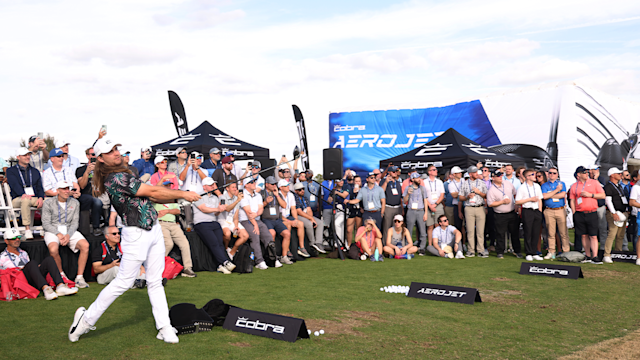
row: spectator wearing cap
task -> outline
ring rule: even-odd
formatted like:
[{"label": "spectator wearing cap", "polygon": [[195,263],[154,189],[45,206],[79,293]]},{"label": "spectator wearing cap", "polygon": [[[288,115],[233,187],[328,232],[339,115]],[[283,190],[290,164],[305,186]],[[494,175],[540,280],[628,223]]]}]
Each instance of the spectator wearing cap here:
[{"label": "spectator wearing cap", "polygon": [[[598,239],[600,244],[600,248],[603,249],[608,234],[606,214],[606,204],[604,198],[602,199],[598,199],[597,203],[598,205],[597,213],[598,219]],[[600,176],[600,168],[598,164],[594,164],[589,167],[589,175],[591,179],[598,181],[603,188],[608,179]]]},{"label": "spectator wearing cap", "polygon": [[[265,180],[260,174],[261,169],[261,165],[260,161],[254,160],[255,161],[249,163],[249,165],[251,169],[251,177],[254,179],[257,190],[259,192],[265,189]],[[240,180],[242,179],[243,182],[243,178],[237,179]]]},{"label": "spectator wearing cap", "polygon": [[150,177],[155,171],[155,166],[150,160],[152,153],[152,148],[147,146],[141,149],[141,155],[140,159],[135,160],[132,165],[137,168],[140,179],[144,184],[148,181]]},{"label": "spectator wearing cap", "polygon": [[[551,167],[547,173],[547,177],[548,181],[541,185],[544,201],[543,201],[545,208],[543,213],[548,233],[549,250],[548,254],[543,258],[548,259],[555,259],[556,253],[556,235],[559,235],[561,242],[561,251],[564,252],[570,251],[570,247],[567,229],[566,218],[565,204],[566,192],[566,187],[564,183],[558,179],[559,173],[557,167]],[[559,234],[555,233],[557,228]]]},{"label": "spectator wearing cap", "polygon": [[[227,151],[229,152],[226,152],[225,157],[229,157],[231,161],[231,174],[233,174],[236,178],[236,179],[240,180],[247,176],[251,173],[251,169],[248,165],[245,169],[241,168],[243,167],[237,166],[235,162],[236,158],[235,154],[231,151]],[[240,187],[242,186],[240,182]]]},{"label": "spectator wearing cap", "polygon": [[233,165],[232,161],[230,157],[226,157],[221,160],[221,167],[217,169],[213,172],[212,178],[216,183],[218,187],[215,192],[217,196],[221,196],[225,186],[233,182],[237,182],[237,179],[233,173],[232,174]]},{"label": "spectator wearing cap", "polygon": [[402,204],[402,182],[399,178],[401,171],[397,166],[389,166],[386,171],[387,175],[380,184],[385,193],[385,213],[383,219],[382,228],[384,242],[386,242],[387,236],[386,237],[387,232],[393,225],[393,220],[396,214],[403,215],[404,211]]},{"label": "spectator wearing cap", "polygon": [[[51,300],[55,299],[59,296],[71,295],[77,293],[78,289],[76,287],[70,288],[65,284],[60,272],[56,266],[54,259],[50,256],[43,259],[39,265],[36,261],[31,261],[27,252],[20,248],[21,237],[18,231],[14,229],[9,229],[4,232],[3,238],[6,244],[5,250],[0,253],[0,270],[4,270],[17,268],[23,272],[29,284],[37,289],[42,291],[46,300]],[[48,273],[56,285],[56,292],[49,286],[45,278]]]},{"label": "spectator wearing cap", "polygon": [[[292,172],[293,170],[291,165],[288,161],[286,157],[287,156],[282,156],[282,157],[278,163],[278,167],[279,167],[278,171],[274,173],[274,175],[277,181],[284,179],[289,182],[293,185],[293,181]],[[296,168],[297,166],[297,160],[296,162]]]},{"label": "spectator wearing cap", "polygon": [[183,147],[178,147],[175,153],[177,158],[176,161],[169,163],[168,167],[168,171],[174,173],[179,178],[178,182],[181,187],[182,184],[182,180],[180,180],[184,172],[184,177],[186,177],[186,173],[189,167],[187,157],[188,159],[188,155],[187,150]]},{"label": "spectator wearing cap", "polygon": [[[425,210],[428,206],[427,190],[422,183],[420,176],[417,172],[412,172],[410,176],[412,184],[406,187],[403,193],[404,202],[408,203],[407,210],[406,220],[405,224],[412,236],[414,227],[417,227],[418,232],[417,237],[419,246],[421,244],[426,247],[427,237],[426,223],[427,217]],[[425,255],[425,248],[419,249],[419,255]]]},{"label": "spectator wearing cap", "polygon": [[380,169],[375,169],[372,171],[375,176],[375,183],[378,185],[380,185],[380,181],[382,180],[382,174]]},{"label": "spectator wearing cap", "polygon": [[[120,232],[118,228],[114,226],[110,226],[105,229],[105,240],[101,243],[99,248],[92,251],[92,268],[96,276],[97,283],[103,285],[107,285],[116,278],[120,268],[120,264],[123,254],[120,243]],[[146,276],[144,266],[141,266],[140,271],[136,279],[132,288],[144,288],[146,284]]]},{"label": "spectator wearing cap", "polygon": [[[485,233],[485,252],[487,253],[495,250],[495,240],[496,242],[495,228],[494,213],[493,208],[486,206]],[[491,170],[487,166],[483,166],[480,168],[482,179],[485,183],[485,186],[489,189],[492,183]]]},{"label": "spectator wearing cap", "polygon": [[484,201],[486,197],[487,189],[485,183],[479,174],[477,166],[470,166],[467,170],[470,176],[468,180],[463,182],[461,188],[458,199],[464,201],[464,216],[466,223],[467,237],[469,245],[466,257],[474,257],[477,249],[478,256],[485,258],[489,255],[485,252],[484,245],[484,231],[486,216],[484,205]]},{"label": "spectator wearing cap", "polygon": [[128,151],[123,151],[122,154],[123,163],[127,165],[128,167],[132,172],[135,177],[138,178],[140,177],[138,170],[136,167],[130,164],[130,151],[126,150]]},{"label": "spectator wearing cap", "polygon": [[[459,194],[461,189],[462,183],[462,171],[460,167],[456,166],[451,168],[451,175],[454,177],[448,182],[447,188],[452,198],[451,202],[451,206],[445,206],[445,214],[450,221],[450,223],[458,229],[462,229],[463,224],[462,221],[462,210],[461,203],[459,200]],[[463,242],[464,240],[464,232],[463,234]]]},{"label": "spectator wearing cap", "polygon": [[[224,245],[231,260],[233,259],[238,250],[239,246],[245,243],[249,238],[249,234],[239,221],[239,217],[240,201],[244,198],[244,194],[238,191],[238,183],[230,183],[220,198],[220,203],[225,206],[226,209],[218,215],[218,222],[221,226],[223,231],[223,239]],[[232,248],[228,248],[232,235],[237,237]]]},{"label": "spectator wearing cap", "polygon": [[[413,169],[410,169],[407,174],[407,178],[402,182],[402,193],[404,193],[406,188],[413,183],[411,176],[413,173],[417,173],[417,170]],[[407,205],[405,202],[405,209]]]},{"label": "spectator wearing cap", "polygon": [[521,185],[521,182],[517,175],[515,174],[513,166],[514,165],[508,164],[504,166],[504,173],[503,180],[506,181],[510,182],[516,190],[517,191]]},{"label": "spectator wearing cap", "polygon": [[[256,191],[255,179],[251,177],[243,179],[244,191],[244,196],[240,203],[239,220],[248,233],[250,238],[250,244],[253,250],[255,259],[255,267],[262,270],[268,269],[262,254],[261,243],[267,248],[267,246],[273,246],[273,238],[268,228],[261,220],[264,208],[263,199],[260,193]],[[283,266],[278,260],[275,265]]]},{"label": "spectator wearing cap", "polygon": [[400,214],[396,214],[393,220],[393,224],[387,232],[387,236],[384,242],[383,251],[391,257],[397,256],[410,255],[414,254],[418,251],[418,247],[414,246],[410,231],[406,227],[403,216]]},{"label": "spectator wearing cap", "polygon": [[[264,200],[263,205],[264,210],[261,216],[261,219],[268,229],[272,238],[275,239],[277,234],[282,237],[282,257],[280,261],[283,264],[292,264],[291,260],[287,255],[290,244],[291,233],[283,221],[281,210],[287,206],[286,202],[282,197],[278,189],[279,182],[272,175],[266,178],[266,188],[261,195]],[[282,184],[289,184],[285,181],[282,181]]]},{"label": "spectator wearing cap", "polygon": [[313,213],[316,218],[320,218],[321,216],[319,197],[320,195],[320,185],[313,181],[313,170],[307,169],[304,174],[300,174],[299,181],[303,184],[305,197],[309,201],[309,205]]},{"label": "spectator wearing cap", "polygon": [[85,288],[89,286],[85,281],[83,276],[89,253],[89,244],[82,234],[78,231],[80,209],[80,205],[79,201],[70,196],[72,185],[67,181],[62,180],[57,183],[57,192],[55,197],[47,198],[44,202],[42,212],[42,224],[45,231],[44,240],[49,250],[50,254],[54,259],[60,272],[64,275],[59,250],[59,246],[67,246],[75,253],[79,253],[77,275],[74,280],[79,288]]},{"label": "spectator wearing cap", "polygon": [[290,189],[290,183],[284,180],[280,180],[278,185],[280,196],[285,202],[286,206],[281,208],[281,211],[283,222],[291,234],[292,228],[296,228],[299,245],[297,247],[297,254],[304,257],[311,257],[304,245],[305,233],[305,228],[297,213],[297,203],[294,194]]},{"label": "spectator wearing cap", "polygon": [[203,187],[202,180],[207,177],[207,171],[201,167],[203,160],[203,156],[199,152],[192,152],[188,161],[189,166],[187,171],[180,174],[180,178],[183,182],[180,190],[188,191],[192,191],[198,193],[202,193]]},{"label": "spectator wearing cap", "polygon": [[[346,211],[345,204],[349,203],[344,201],[349,197],[349,192],[344,189],[344,180],[340,178],[335,180],[329,180],[323,181],[323,187],[321,191],[323,195],[323,212],[322,216],[324,227],[331,229],[331,222],[334,221],[334,228],[339,238],[344,238],[344,226]],[[333,212],[333,203],[335,199],[336,213]]]},{"label": "spectator wearing cap", "polygon": [[49,154],[46,150],[46,144],[44,140],[35,135],[34,135],[29,138],[28,143],[28,149],[31,153],[30,161],[30,165],[38,170],[42,174],[47,166],[47,163],[49,159]]},{"label": "spectator wearing cap", "polygon": [[625,235],[627,220],[629,216],[628,207],[628,200],[623,188],[620,183],[622,171],[615,167],[608,169],[609,182],[604,186],[606,209],[607,207],[606,217],[608,225],[608,234],[604,248],[604,255],[602,259],[603,263],[613,263],[611,256],[612,247],[615,239],[615,251],[622,251],[623,240]]},{"label": "spectator wearing cap", "polygon": [[370,218],[376,221],[376,226],[379,230],[382,225],[382,218],[384,214],[386,206],[386,198],[384,190],[376,183],[376,174],[375,171],[369,173],[367,179],[367,184],[359,192],[356,199],[351,199],[348,203],[355,204],[361,201],[364,209],[363,218],[365,220]]},{"label": "spectator wearing cap", "polygon": [[[592,262],[601,263],[597,257],[598,253],[598,217],[597,213],[598,207],[597,199],[604,199],[606,196],[602,187],[598,181],[589,178],[589,170],[580,165],[576,170],[577,178],[577,182],[570,187],[569,193],[570,205],[574,215],[574,226],[576,234],[582,234],[582,245],[585,252],[585,262]],[[577,243],[579,238],[574,241]]]},{"label": "spectator wearing cap", "polygon": [[[218,264],[217,271],[226,274],[230,274],[235,269],[235,265],[229,260],[224,246],[222,229],[217,220],[218,215],[226,210],[226,206],[219,203],[219,198],[210,193],[201,197],[201,199],[193,203],[194,221],[194,225],[195,231],[211,252]],[[217,188],[213,179],[208,176],[202,180],[203,191],[207,192],[211,192]]]},{"label": "spectator wearing cap", "polygon": [[56,186],[60,180],[72,184],[73,188],[72,196],[76,199],[80,197],[79,187],[75,172],[68,167],[62,167],[63,159],[63,153],[60,149],[56,148],[50,151],[49,155],[52,166],[48,168],[43,174],[43,186],[46,196],[51,197],[57,196],[57,190]]},{"label": "spectator wearing cap", "polygon": [[515,187],[509,180],[505,180],[502,172],[498,170],[494,170],[492,174],[493,181],[487,192],[486,199],[487,205],[493,209],[496,231],[496,243],[495,248],[498,259],[503,259],[507,241],[507,235],[511,234],[512,243],[514,250],[514,255],[519,258],[522,258],[521,251],[521,245],[519,239],[519,217],[515,210],[515,202],[514,198],[517,193]]},{"label": "spectator wearing cap", "polygon": [[433,231],[431,243],[427,249],[430,254],[440,257],[454,258],[454,252],[456,259],[463,259],[465,258],[462,252],[462,233],[452,225],[450,225],[446,215],[440,215],[437,220],[438,226]]},{"label": "spectator wearing cap", "polygon": [[207,170],[208,176],[212,176],[215,171],[222,168],[221,157],[221,150],[216,147],[210,148],[209,154],[210,158],[202,163],[202,168]]},{"label": "spectator wearing cap", "polygon": [[154,160],[155,170],[154,174],[150,177],[149,181],[152,186],[168,186],[170,189],[177,190],[179,189],[178,179],[175,173],[171,172],[167,170],[168,167],[166,158],[163,156],[157,156]]},{"label": "spectator wearing cap", "polygon": [[[321,253],[326,253],[326,252],[322,243],[323,239],[323,227],[320,219],[314,216],[314,215],[309,202],[306,196],[306,191],[303,182],[297,182],[294,186],[294,194],[296,205],[296,211],[298,216],[298,220],[301,221],[305,229],[305,233],[309,239],[309,245]],[[351,238],[346,238],[350,242]],[[304,171],[301,176],[305,174]]]},{"label": "spectator wearing cap", "polygon": [[88,161],[86,165],[80,167],[75,171],[75,175],[78,180],[78,184],[81,194],[78,198],[80,205],[81,216],[84,211],[91,211],[91,222],[93,229],[93,235],[97,237],[103,234],[100,228],[100,220],[102,212],[103,203],[100,199],[93,196],[93,191],[92,181],[94,173],[96,157],[93,148],[89,148],[85,152]]},{"label": "spectator wearing cap", "polygon": [[40,172],[30,164],[30,159],[31,153],[28,149],[20,148],[16,154],[17,164],[5,171],[6,176],[10,189],[10,193],[13,208],[21,208],[22,225],[25,226],[25,239],[33,239],[33,235],[30,229],[32,220],[31,215],[31,207],[41,208],[45,196]]},{"label": "spectator wearing cap", "polygon": [[[190,245],[181,227],[176,221],[176,216],[181,214],[180,205],[176,203],[155,203],[154,207],[158,214],[158,220],[161,227],[165,245],[165,256],[168,256],[175,244],[180,250],[184,268],[181,276],[188,277],[197,277],[193,270],[193,265],[191,256]],[[160,182],[161,186],[171,189],[173,184],[168,181]]]},{"label": "spectator wearing cap", "polygon": [[445,191],[443,182],[437,177],[438,173],[436,166],[430,164],[427,169],[428,178],[423,181],[427,192],[428,209],[425,209],[426,221],[428,240],[428,244],[420,244],[420,248],[424,249],[427,245],[432,243],[431,238],[434,227],[438,224],[437,219],[442,215],[444,215],[444,195]]},{"label": "spectator wearing cap", "polygon": [[[59,141],[56,141],[56,147],[61,150],[63,154],[62,158],[63,158],[62,166],[70,169],[72,173],[75,173],[77,169],[80,165],[80,161],[75,157],[69,154],[69,148],[70,142],[63,140]],[[47,164],[47,168],[52,166],[52,162],[50,158]]]},{"label": "spectator wearing cap", "polygon": [[542,199],[543,197],[540,185],[535,182],[536,171],[532,169],[526,169],[523,174],[526,180],[517,191],[516,198],[516,205],[521,205],[522,209],[521,214],[523,226],[526,261],[539,260],[543,260],[543,258],[537,254],[537,246],[541,228],[542,220]]}]

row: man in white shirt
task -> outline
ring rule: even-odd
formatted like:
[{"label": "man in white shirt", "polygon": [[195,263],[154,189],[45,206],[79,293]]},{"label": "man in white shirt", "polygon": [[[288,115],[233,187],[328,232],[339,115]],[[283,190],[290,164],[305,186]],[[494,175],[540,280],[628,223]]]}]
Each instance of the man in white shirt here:
[{"label": "man in white shirt", "polygon": [[466,223],[467,236],[469,247],[466,256],[471,257],[475,256],[476,249],[479,257],[486,258],[489,256],[485,251],[484,244],[484,232],[486,217],[484,206],[487,190],[486,184],[481,178],[482,176],[478,174],[478,168],[475,166],[469,166],[468,171],[470,176],[469,180],[463,182],[459,194],[459,200],[464,202],[464,216]]},{"label": "man in white shirt", "polygon": [[[274,241],[267,227],[260,219],[264,209],[262,196],[255,191],[256,187],[253,177],[248,177],[243,180],[244,190],[244,197],[240,203],[239,218],[240,222],[247,231],[250,238],[250,244],[254,253],[256,268],[263,270],[269,269],[264,260],[260,244],[262,242],[265,246],[270,246]],[[276,267],[280,267],[283,265],[276,259]]]},{"label": "man in white shirt", "polygon": [[[62,151],[63,155],[63,162],[61,166],[66,167],[71,169],[71,172],[75,174],[76,169],[80,166],[80,160],[75,157],[69,154],[69,147],[70,143],[66,141],[62,140],[60,141],[56,141],[56,146]],[[47,162],[47,167],[52,167],[51,155],[48,164]]]},{"label": "man in white shirt", "polygon": [[[220,213],[218,217],[218,221],[222,228],[223,232],[223,239],[225,247],[232,261],[239,247],[249,239],[249,235],[242,225],[239,222],[239,207],[240,201],[244,198],[244,194],[239,192],[237,183],[234,182],[229,184],[220,199],[221,205],[225,205],[226,210]],[[228,247],[232,235],[238,236],[232,248]]]},{"label": "man in white shirt", "polygon": [[435,256],[442,257],[454,258],[454,252],[456,254],[455,258],[459,259],[463,259],[465,258],[462,252],[462,246],[461,241],[462,237],[462,233],[453,226],[449,224],[448,218],[444,215],[440,215],[437,220],[439,226],[433,229],[432,237],[432,243],[427,248],[428,251]]},{"label": "man in white shirt", "polygon": [[63,154],[62,150],[58,148],[53,148],[49,154],[51,165],[43,174],[43,186],[46,196],[49,197],[57,196],[57,184],[61,181],[67,182],[73,185],[73,190],[71,194],[73,198],[79,198],[81,194],[79,190],[80,188],[75,174],[75,170],[72,171],[70,167],[63,167]]},{"label": "man in white shirt", "polygon": [[199,194],[203,192],[202,180],[207,177],[206,169],[201,168],[202,160],[203,159],[202,154],[194,151],[191,155],[188,161],[188,167],[185,172],[181,173],[179,179],[183,181],[183,185],[179,188],[184,191],[191,191],[195,192]]},{"label": "man in white shirt", "polygon": [[431,242],[431,236],[438,219],[441,215],[444,215],[444,196],[445,194],[443,182],[437,177],[438,171],[434,165],[430,165],[427,170],[428,178],[424,180],[424,187],[426,188],[428,204],[428,209],[425,209],[427,230],[429,245]]},{"label": "man in white shirt", "polygon": [[[448,183],[448,190],[453,199],[451,204],[453,205],[449,210],[449,207],[445,207],[445,213],[450,212],[454,222],[453,225],[457,228],[462,228],[462,219],[459,215],[458,207],[459,201],[459,194],[462,184],[462,172],[461,167],[455,166],[451,168],[451,173],[453,177]],[[464,239],[464,233],[463,236]]]},{"label": "man in white shirt", "polygon": [[534,182],[536,172],[532,169],[526,169],[523,174],[526,180],[517,191],[516,200],[516,205],[521,205],[522,209],[522,219],[524,234],[524,241],[526,257],[526,261],[539,260],[544,260],[541,256],[537,255],[537,244],[541,229],[542,217],[542,203],[543,195],[540,186]]},{"label": "man in white shirt", "polygon": [[[284,225],[285,225],[291,234],[292,228],[296,228],[299,245],[298,246],[297,253],[301,256],[306,257],[310,257],[310,255],[305,248],[304,245],[305,232],[304,225],[298,218],[298,214],[296,206],[296,200],[294,194],[289,190],[290,183],[282,178],[278,183],[281,197],[285,203],[285,207],[281,207],[281,213]],[[285,249],[283,249],[284,256],[287,255]],[[285,262],[281,260],[281,262]]]}]

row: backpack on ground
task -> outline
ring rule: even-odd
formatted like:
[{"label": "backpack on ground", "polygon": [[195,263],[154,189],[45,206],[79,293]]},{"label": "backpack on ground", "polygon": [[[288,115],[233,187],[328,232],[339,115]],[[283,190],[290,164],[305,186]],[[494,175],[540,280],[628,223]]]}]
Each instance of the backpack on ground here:
[{"label": "backpack on ground", "polygon": [[251,256],[251,252],[252,250],[250,245],[246,242],[239,246],[237,251],[234,257],[233,262],[237,267],[232,272],[241,273],[252,273],[253,267]]},{"label": "backpack on ground", "polygon": [[562,254],[556,256],[556,260],[567,262],[578,263],[584,260],[585,259],[585,255],[580,252],[576,251],[571,251],[567,252],[563,252]]}]

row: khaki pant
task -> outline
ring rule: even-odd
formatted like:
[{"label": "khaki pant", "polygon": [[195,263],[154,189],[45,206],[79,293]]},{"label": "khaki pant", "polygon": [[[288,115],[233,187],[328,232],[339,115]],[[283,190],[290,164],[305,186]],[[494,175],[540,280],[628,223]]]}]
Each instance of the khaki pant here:
[{"label": "khaki pant", "polygon": [[562,251],[566,252],[570,251],[570,248],[567,230],[565,207],[555,208],[556,209],[548,208],[544,209],[544,216],[548,232],[549,253],[550,252],[556,253],[556,229],[558,229],[562,245]]},{"label": "khaki pant", "polygon": [[189,243],[178,223],[172,222],[159,221],[164,239],[165,247],[165,256],[167,256],[172,249],[175,243],[180,249],[184,268],[188,269],[193,267],[191,256]]},{"label": "khaki pant", "polygon": [[[604,256],[611,256],[612,246],[615,238],[615,251],[622,251],[622,247],[623,239],[625,235],[626,231],[626,220],[622,227],[617,227],[614,223],[613,217],[610,211],[607,208],[606,214],[606,218],[608,225],[609,229],[604,248]],[[628,217],[628,213],[625,212],[624,214],[627,219]]]},{"label": "khaki pant", "polygon": [[31,226],[31,207],[37,206],[37,197],[32,197],[29,199],[22,199],[20,196],[12,200],[12,204],[13,208],[21,208],[22,226]]},{"label": "khaki pant", "polygon": [[465,219],[466,223],[467,237],[469,245],[468,252],[473,253],[480,253],[484,252],[484,232],[486,216],[484,207],[480,206],[476,207],[466,206],[464,210]]},{"label": "khaki pant", "polygon": [[449,224],[455,226],[455,223],[454,210],[457,211],[457,204],[455,207],[451,206],[447,206],[444,208],[445,212],[445,214],[449,222]]}]

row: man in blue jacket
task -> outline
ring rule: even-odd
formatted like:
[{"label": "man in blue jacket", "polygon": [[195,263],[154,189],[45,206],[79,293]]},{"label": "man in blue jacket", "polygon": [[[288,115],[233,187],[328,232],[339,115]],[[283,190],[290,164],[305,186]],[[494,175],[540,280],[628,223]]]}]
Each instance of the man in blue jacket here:
[{"label": "man in blue jacket", "polygon": [[155,165],[150,161],[152,150],[149,146],[141,149],[141,158],[133,162],[132,165],[138,170],[139,178],[142,182],[147,182],[151,176],[155,171]]},{"label": "man in blue jacket", "polygon": [[41,208],[44,200],[44,190],[42,184],[42,179],[39,171],[30,165],[31,153],[28,149],[20,148],[17,153],[16,157],[18,161],[18,165],[8,168],[6,172],[7,180],[11,190],[10,193],[12,200],[12,207],[21,209],[22,224],[25,226],[25,239],[33,239],[33,235],[30,229],[31,221],[31,206]]}]

